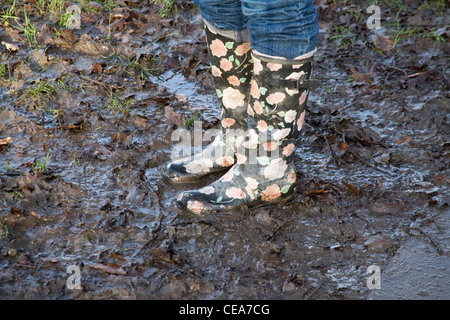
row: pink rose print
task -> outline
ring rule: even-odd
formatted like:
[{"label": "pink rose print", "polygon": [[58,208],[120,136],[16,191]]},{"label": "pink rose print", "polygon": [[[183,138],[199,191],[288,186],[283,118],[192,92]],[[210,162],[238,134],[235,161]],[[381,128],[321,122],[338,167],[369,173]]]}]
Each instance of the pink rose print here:
[{"label": "pink rose print", "polygon": [[263,110],[261,106],[259,101],[255,101],[254,105],[254,109],[256,113],[260,115],[261,114],[263,113]]},{"label": "pink rose print", "polygon": [[297,122],[298,130],[299,132],[302,128],[305,117],[305,115],[306,111],[303,111],[300,116],[300,117]]},{"label": "pink rose print", "polygon": [[265,151],[272,151],[276,149],[277,147],[276,143],[272,142],[265,142],[267,143],[263,143],[263,147]]},{"label": "pink rose print", "polygon": [[251,82],[251,92],[250,92],[252,97],[256,99],[259,99],[260,95],[260,94],[259,90],[258,85],[255,80],[252,79]]},{"label": "pink rose print", "polygon": [[253,70],[255,75],[259,75],[259,74],[263,69],[263,65],[262,67],[261,61],[260,59],[254,58],[254,63]]},{"label": "pink rose print", "polygon": [[264,190],[261,193],[262,197],[261,200],[264,201],[270,201],[281,196],[280,190],[279,186],[274,184],[274,185],[269,186]]},{"label": "pink rose print", "polygon": [[232,69],[232,64],[228,59],[224,58],[223,57],[220,61],[220,68],[225,71],[228,71]]},{"label": "pink rose print", "polygon": [[236,199],[244,199],[245,197],[245,192],[241,189],[236,187],[232,187],[228,189],[227,189],[225,193],[228,197]]},{"label": "pink rose print", "polygon": [[227,128],[233,125],[236,121],[235,119],[231,118],[226,118],[222,119],[222,123],[221,121],[223,127]]},{"label": "pink rose print", "polygon": [[261,132],[265,132],[267,131],[267,127],[268,127],[266,122],[262,120],[258,121],[257,129]]},{"label": "pink rose print", "polygon": [[245,95],[240,92],[239,90],[229,87],[223,91],[222,96],[223,94],[222,101],[224,106],[228,109],[236,109],[237,107],[244,106],[245,100]]},{"label": "pink rose print", "polygon": [[301,105],[305,102],[307,94],[307,93],[306,89],[305,91],[303,91],[299,99],[299,104]]},{"label": "pink rose print", "polygon": [[282,68],[282,65],[277,63],[273,63],[269,62],[268,64],[267,62],[267,67],[272,71],[276,71]]},{"label": "pink rose print", "polygon": [[239,86],[240,84],[239,78],[236,76],[232,75],[227,78],[227,80],[231,85],[235,86]]},{"label": "pink rose print", "polygon": [[228,156],[226,156],[216,159],[215,163],[222,167],[228,167],[234,164],[234,159],[232,157]]},{"label": "pink rose print", "polygon": [[288,175],[287,179],[288,183],[292,184],[296,183],[296,174],[294,170],[292,170]]},{"label": "pink rose print", "polygon": [[230,182],[234,176],[233,171],[232,169],[228,171],[225,175],[220,178],[220,181],[226,182]]},{"label": "pink rose print", "polygon": [[210,48],[212,55],[218,57],[225,56],[227,52],[227,49],[222,41],[218,39],[216,39],[211,42]]},{"label": "pink rose print", "polygon": [[248,104],[247,109],[247,111],[248,115],[252,116],[256,115],[255,114],[253,110],[250,105],[251,104]]},{"label": "pink rose print", "polygon": [[237,153],[236,154],[236,159],[238,164],[244,164],[247,160],[247,156]]},{"label": "pink rose print", "polygon": [[201,214],[204,208],[204,204],[198,201],[188,201],[187,206],[188,209],[198,214]]},{"label": "pink rose print", "polygon": [[237,47],[235,51],[235,54],[239,56],[245,55],[249,50],[250,48],[250,44],[249,42],[245,42]]},{"label": "pink rose print", "polygon": [[295,145],[292,143],[289,144],[283,148],[283,152],[282,152],[286,157],[290,156],[293,152],[295,148]]},{"label": "pink rose print", "polygon": [[286,123],[290,123],[294,121],[297,115],[297,111],[293,110],[288,110],[290,111],[287,111],[285,115],[284,120]]},{"label": "pink rose print", "polygon": [[270,94],[267,98],[267,102],[272,105],[275,104],[276,104],[284,100],[286,96],[284,93],[278,92],[276,93]]}]

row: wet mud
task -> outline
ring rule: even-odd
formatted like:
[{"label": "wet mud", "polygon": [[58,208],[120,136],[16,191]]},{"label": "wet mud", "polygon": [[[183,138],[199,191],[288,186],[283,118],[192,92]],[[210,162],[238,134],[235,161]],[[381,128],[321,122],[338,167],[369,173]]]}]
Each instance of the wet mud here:
[{"label": "wet mud", "polygon": [[[448,29],[444,28],[448,9],[431,0],[428,7],[412,1],[408,7],[383,2],[381,29],[371,30],[366,27],[366,2],[316,1],[320,28],[314,75],[322,85],[310,95],[306,120],[296,154],[298,197],[284,207],[240,208],[231,212],[197,216],[178,210],[174,201],[181,190],[203,186],[221,176],[211,176],[191,185],[174,185],[164,180],[161,173],[176,143],[170,138],[176,128],[192,128],[193,120],[201,120],[204,130],[217,127],[220,110],[209,71],[201,18],[195,6],[189,1],[174,1],[179,10],[161,18],[161,6],[150,2],[113,1],[112,9],[91,2],[92,12],[82,11],[82,29],[60,29],[47,17],[32,14],[32,4],[27,11],[39,30],[37,44],[30,48],[23,33],[10,26],[0,29],[3,74],[0,79],[0,298],[5,299],[449,299],[449,152]],[[381,289],[370,289],[368,268],[374,265],[380,268]],[[68,266],[78,267],[81,289],[70,289]],[[11,5],[1,4],[3,12]]]}]

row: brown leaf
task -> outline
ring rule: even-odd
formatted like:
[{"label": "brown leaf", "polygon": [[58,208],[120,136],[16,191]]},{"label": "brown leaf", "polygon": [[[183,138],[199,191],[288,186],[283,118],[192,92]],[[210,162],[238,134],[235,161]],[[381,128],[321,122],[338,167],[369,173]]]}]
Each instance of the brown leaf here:
[{"label": "brown leaf", "polygon": [[109,266],[103,265],[105,264],[98,263],[90,264],[92,263],[87,263],[90,267],[95,269],[103,271],[111,274],[124,276],[128,274],[123,270],[123,269],[119,267]]},{"label": "brown leaf", "polygon": [[19,47],[14,44],[8,43],[4,41],[0,42],[5,46],[8,51],[18,51],[19,49]]},{"label": "brown leaf", "polygon": [[361,194],[361,192],[352,185],[348,183],[347,183],[344,181],[341,182],[348,188],[354,192],[358,194]]},{"label": "brown leaf", "polygon": [[362,85],[368,83],[369,85],[372,81],[372,77],[374,76],[374,74],[370,72],[368,73],[362,73],[358,72],[355,68],[352,67],[351,69],[353,80],[354,78],[353,86],[357,86]]},{"label": "brown leaf", "polygon": [[175,113],[172,107],[168,106],[166,106],[165,109],[165,113],[164,115],[167,120],[167,124],[171,126],[180,126],[181,124],[181,120],[182,118],[180,114]]},{"label": "brown leaf", "polygon": [[48,64],[48,60],[44,52],[40,50],[36,50],[32,52],[32,57],[40,66],[44,66]]},{"label": "brown leaf", "polygon": [[103,69],[101,64],[96,62],[94,62],[91,66],[88,71],[89,75],[91,73],[101,73]]},{"label": "brown leaf", "polygon": [[384,53],[388,53],[392,51],[393,49],[393,40],[390,39],[389,36],[377,35],[376,38],[376,48],[380,50]]},{"label": "brown leaf", "polygon": [[0,139],[0,145],[4,145],[7,144],[12,143],[12,138],[10,137],[5,138],[7,139]]}]

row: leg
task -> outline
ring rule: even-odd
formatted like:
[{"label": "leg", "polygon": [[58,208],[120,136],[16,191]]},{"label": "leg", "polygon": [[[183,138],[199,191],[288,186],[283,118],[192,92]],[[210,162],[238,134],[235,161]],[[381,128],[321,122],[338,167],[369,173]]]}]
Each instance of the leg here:
[{"label": "leg", "polygon": [[293,59],[311,52],[316,48],[316,38],[318,31],[317,15],[311,0],[242,0],[242,8],[243,14],[248,18],[247,26],[250,31],[252,49],[261,54],[276,57],[282,57],[288,59]]},{"label": "leg", "polygon": [[240,31],[246,29],[246,17],[242,14],[241,1],[239,0],[194,0],[194,2],[198,7],[203,18],[214,27],[218,29]]},{"label": "leg", "polygon": [[[208,147],[190,157],[169,163],[164,170],[164,175],[173,182],[186,182],[195,181],[203,175],[225,170],[235,163],[235,156],[236,146],[234,137],[236,133],[245,131],[247,127],[247,112],[248,96],[253,66],[250,51],[249,34],[247,29],[240,30],[245,26],[239,0],[211,1],[202,0],[197,2],[205,15],[204,19],[206,26],[205,30],[210,63],[217,94],[221,102],[221,114],[220,133]],[[225,21],[222,15],[223,12],[229,13],[234,12],[234,16]],[[228,27],[234,29],[224,29],[220,27]]]},{"label": "leg", "polygon": [[295,149],[305,115],[304,109],[309,91],[316,83],[310,80],[317,28],[314,9],[305,3],[311,4],[311,0],[277,0],[271,1],[243,0],[244,13],[248,16],[248,26],[254,26],[250,30],[253,52],[253,74],[247,111],[248,134],[241,138],[236,154],[237,161],[221,179],[201,189],[184,192],[177,198],[177,204],[192,213],[201,214],[213,211],[220,211],[233,209],[240,205],[244,204],[250,207],[265,205],[281,204],[293,198],[296,194],[296,176],[294,163]]}]

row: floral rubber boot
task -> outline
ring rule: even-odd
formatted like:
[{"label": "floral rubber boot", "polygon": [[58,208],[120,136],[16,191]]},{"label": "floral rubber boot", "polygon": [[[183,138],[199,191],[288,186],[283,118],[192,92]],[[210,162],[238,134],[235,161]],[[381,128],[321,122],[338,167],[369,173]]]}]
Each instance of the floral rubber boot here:
[{"label": "floral rubber boot", "polygon": [[253,52],[254,68],[248,107],[248,130],[245,137],[241,137],[239,147],[236,154],[237,162],[230,168],[228,172],[217,181],[198,190],[187,191],[180,194],[177,200],[178,206],[194,214],[202,214],[212,211],[221,211],[230,210],[244,204],[251,207],[285,203],[294,198],[297,192],[296,187],[296,174],[294,166],[294,153],[299,135],[305,116],[304,110],[309,90],[317,86],[317,81],[310,79],[312,64],[312,53],[307,59],[297,60],[274,59],[259,55]]},{"label": "floral rubber boot", "polygon": [[173,182],[188,182],[197,181],[200,177],[212,173],[226,170],[234,164],[236,147],[233,135],[227,140],[227,132],[247,129],[247,108],[253,65],[250,50],[250,43],[237,41],[217,33],[206,26],[205,31],[212,73],[217,94],[221,102],[220,129],[213,142],[206,147],[199,153],[169,163],[164,170],[164,175]]}]

